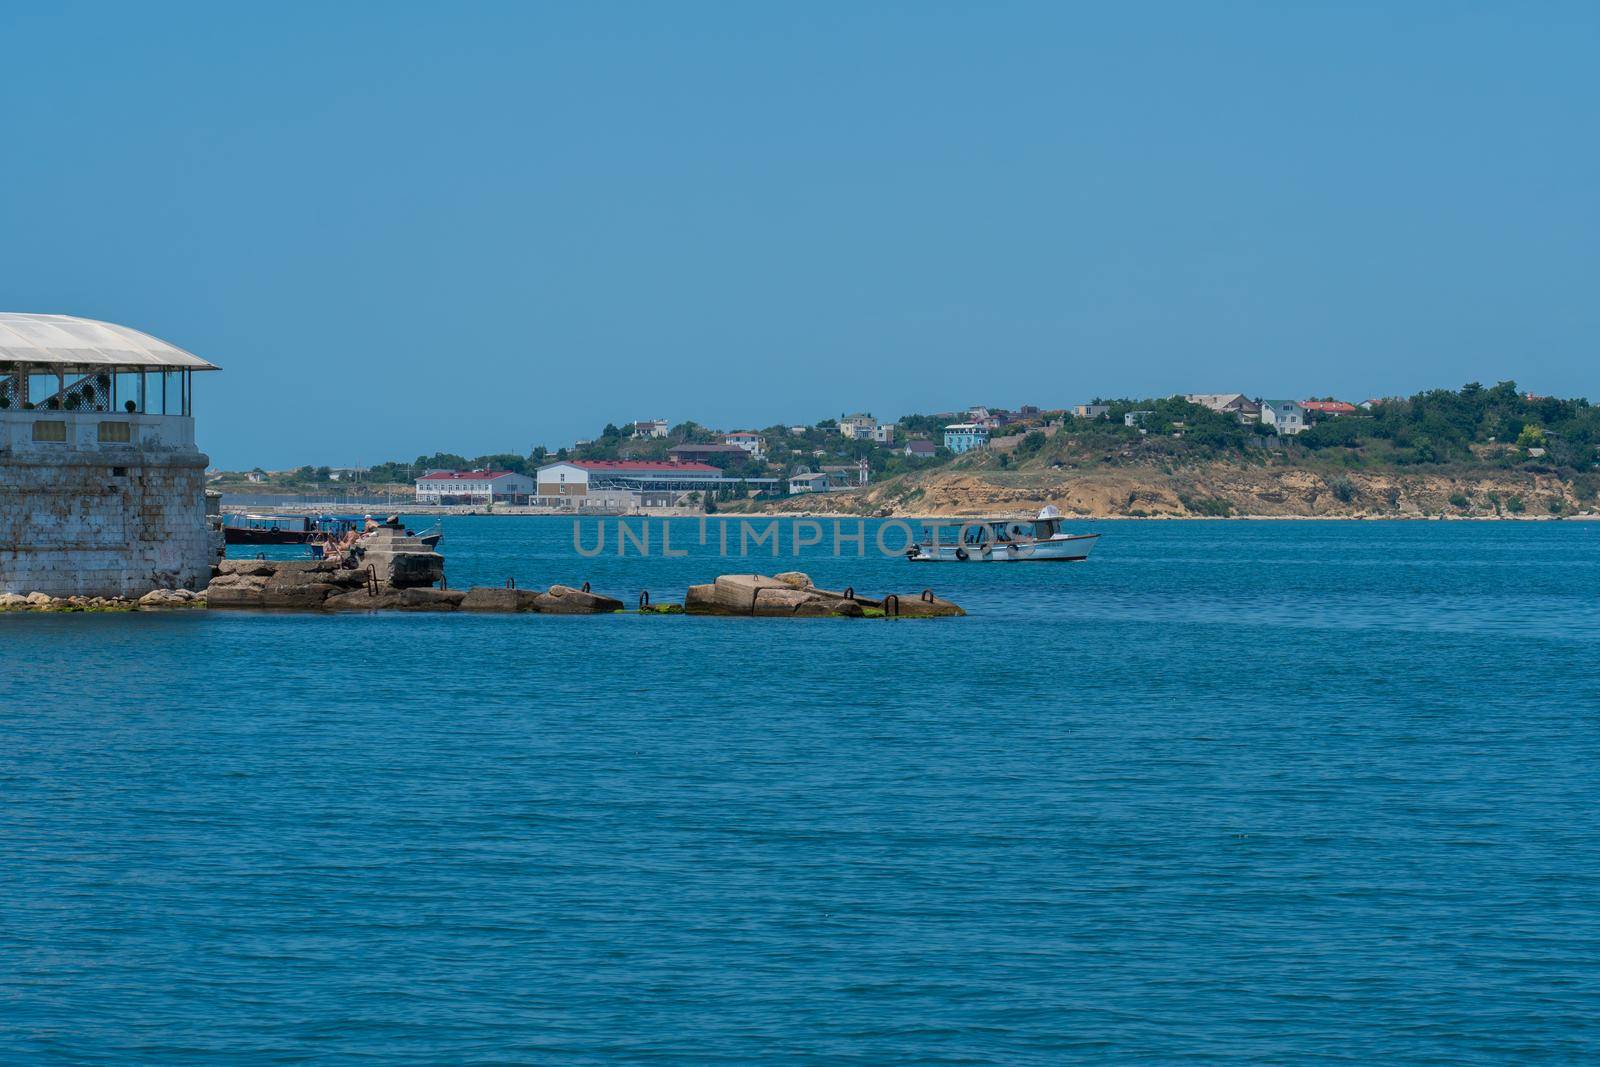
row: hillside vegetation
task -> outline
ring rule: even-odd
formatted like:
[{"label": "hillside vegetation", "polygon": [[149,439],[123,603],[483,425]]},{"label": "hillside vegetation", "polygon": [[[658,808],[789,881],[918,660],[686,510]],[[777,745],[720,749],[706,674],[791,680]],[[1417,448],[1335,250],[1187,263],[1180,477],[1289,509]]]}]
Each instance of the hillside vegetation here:
[{"label": "hillside vegetation", "polygon": [[[1435,390],[1379,403],[1370,413],[1327,419],[1295,438],[1277,438],[1256,427],[1176,398],[1112,401],[1109,413],[1094,421],[1065,416],[992,450],[956,458],[938,468],[887,478],[861,490],[770,502],[767,509],[886,515],[966,515],[1031,509],[1050,503],[1082,516],[1421,516],[1428,515],[1546,517],[1591,513],[1597,506],[1600,411],[1584,400],[1527,397],[1506,381],[1488,389],[1474,382],[1459,390]],[[1149,411],[1141,430],[1123,425],[1126,412]]]}]

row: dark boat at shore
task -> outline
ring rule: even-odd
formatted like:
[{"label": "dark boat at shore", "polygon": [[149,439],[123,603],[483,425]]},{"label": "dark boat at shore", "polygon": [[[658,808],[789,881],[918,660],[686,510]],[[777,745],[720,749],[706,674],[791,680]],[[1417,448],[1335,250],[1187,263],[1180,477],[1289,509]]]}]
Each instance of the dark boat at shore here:
[{"label": "dark boat at shore", "polygon": [[[226,544],[260,545],[297,545],[323,541],[327,536],[341,537],[353,529],[360,530],[367,520],[363,517],[303,516],[243,513],[224,515],[222,527]],[[436,547],[442,538],[442,527],[437,525],[417,535],[428,547]]]},{"label": "dark boat at shore", "polygon": [[290,545],[305,544],[317,529],[310,517],[248,514],[230,514],[224,516],[222,526],[226,544]]}]

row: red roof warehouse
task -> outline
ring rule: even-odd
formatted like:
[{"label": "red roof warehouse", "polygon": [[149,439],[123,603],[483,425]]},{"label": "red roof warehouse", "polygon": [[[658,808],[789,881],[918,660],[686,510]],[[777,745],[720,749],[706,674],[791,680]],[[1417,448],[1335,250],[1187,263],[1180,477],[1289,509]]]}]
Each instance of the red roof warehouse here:
[{"label": "red roof warehouse", "polygon": [[419,481],[492,481],[515,473],[508,471],[474,470],[472,471],[433,471],[423,476]]},{"label": "red roof warehouse", "polygon": [[430,471],[416,481],[417,503],[422,504],[480,503],[495,501],[525,503],[534,491],[534,480],[528,476],[509,471],[482,470],[460,471]]},{"label": "red roof warehouse", "polygon": [[709,474],[715,475],[720,473],[720,469],[707,464],[690,462],[577,460],[570,461],[570,465],[589,471],[626,471]]}]

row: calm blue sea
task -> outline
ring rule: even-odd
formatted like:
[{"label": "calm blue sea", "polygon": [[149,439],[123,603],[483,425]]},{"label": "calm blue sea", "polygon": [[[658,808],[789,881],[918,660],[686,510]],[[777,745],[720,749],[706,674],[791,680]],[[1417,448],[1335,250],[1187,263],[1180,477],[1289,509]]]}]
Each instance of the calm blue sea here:
[{"label": "calm blue sea", "polygon": [[913,593],[928,585],[972,612],[950,621],[185,614],[0,616],[0,1059],[7,1062],[1056,1064],[1070,1062],[1594,1063],[1600,1042],[1600,525],[1579,523],[1114,522],[1086,565],[914,565],[869,555],[833,558],[831,543],[777,559],[716,560],[717,523],[675,522],[674,557],[627,555],[580,558],[565,519],[446,519],[450,585],[591,581],[599,591],[669,599],[721,571],[805,568],[822,584]]}]

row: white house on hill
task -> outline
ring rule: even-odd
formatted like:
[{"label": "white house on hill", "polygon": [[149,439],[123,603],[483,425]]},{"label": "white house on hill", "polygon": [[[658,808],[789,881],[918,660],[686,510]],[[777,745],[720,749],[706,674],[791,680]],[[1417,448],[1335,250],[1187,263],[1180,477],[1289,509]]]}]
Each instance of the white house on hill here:
[{"label": "white house on hill", "polygon": [[1279,435],[1295,435],[1307,429],[1307,412],[1303,405],[1293,400],[1262,400],[1260,418],[1262,425],[1274,429]]},{"label": "white house on hill", "polygon": [[755,458],[760,459],[765,457],[766,453],[764,439],[757,433],[750,431],[736,431],[722,435],[723,443],[741,448]]}]

